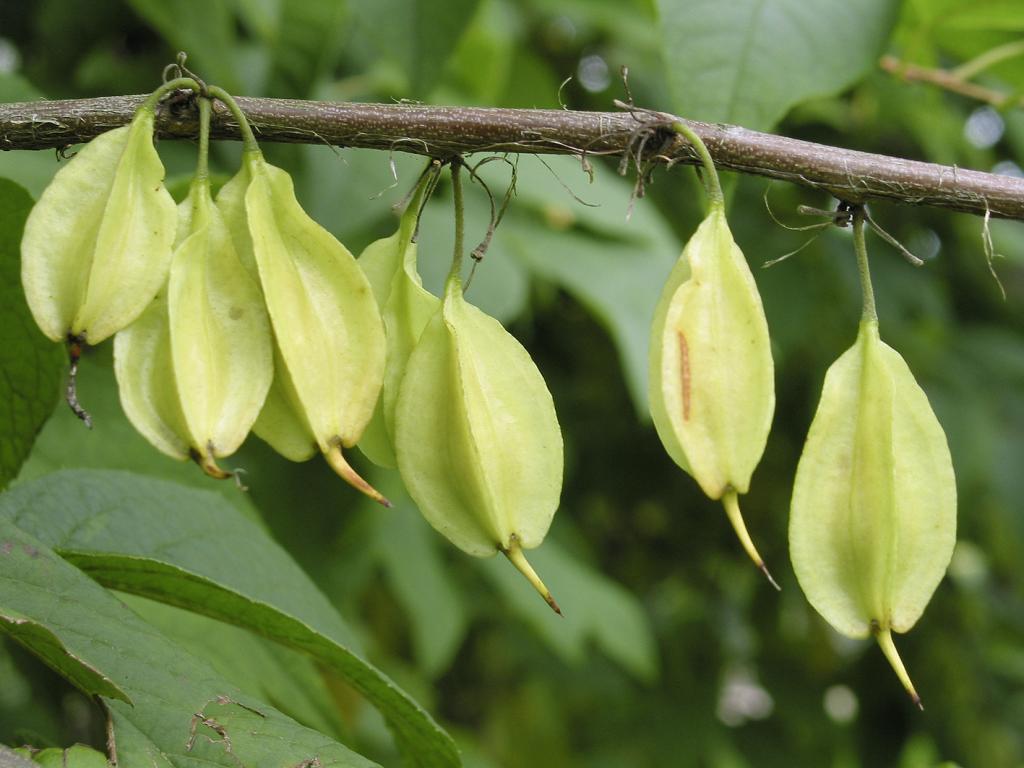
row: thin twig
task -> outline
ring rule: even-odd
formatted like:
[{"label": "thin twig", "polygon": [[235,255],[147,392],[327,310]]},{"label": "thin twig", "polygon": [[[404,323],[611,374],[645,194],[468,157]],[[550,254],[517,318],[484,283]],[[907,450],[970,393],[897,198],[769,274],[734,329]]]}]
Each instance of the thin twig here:
[{"label": "thin twig", "polygon": [[882,56],[879,64],[884,70],[907,81],[924,82],[987,104],[997,108],[1003,108],[1009,105],[1014,98],[1012,95],[969,81],[956,71],[925,67],[905,62],[891,55]]},{"label": "thin twig", "polygon": [[[645,118],[643,113],[591,112],[564,110],[526,110],[431,106],[415,104],[367,104],[242,98],[236,100],[262,142],[325,143],[330,145],[404,151],[445,159],[475,152],[624,156],[634,149],[632,142]],[[761,175],[825,191],[838,198],[855,202],[879,200],[955,210],[980,215],[1024,220],[1024,179],[843,149],[749,130],[736,126],[685,121],[705,143],[719,169]],[[46,149],[81,143],[115,127],[127,124],[144,96],[122,96],[93,99],[0,104],[0,149]],[[159,115],[157,123],[161,138],[195,139],[197,124],[189,115]],[[673,137],[648,160],[666,164],[697,162],[689,145],[682,137]],[[211,135],[215,139],[238,140],[238,124],[225,110],[216,110]],[[660,121],[681,120],[674,115],[652,113]]]}]

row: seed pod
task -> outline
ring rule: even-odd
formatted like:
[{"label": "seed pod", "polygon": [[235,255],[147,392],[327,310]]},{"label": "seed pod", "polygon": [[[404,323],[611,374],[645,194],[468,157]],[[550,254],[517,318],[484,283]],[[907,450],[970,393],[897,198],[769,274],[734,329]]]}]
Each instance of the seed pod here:
[{"label": "seed pod", "polygon": [[210,476],[223,478],[231,475],[218,467],[214,458],[231,455],[244,440],[261,409],[273,374],[270,328],[260,291],[237,257],[227,228],[211,197],[206,177],[196,179],[179,211],[189,233],[174,251],[167,292],[134,324],[115,337],[115,367],[123,407],[136,428],[161,451],[180,459],[192,457]]},{"label": "seed pod", "polygon": [[[312,429],[304,415],[275,339],[273,345],[273,361],[274,375],[262,409],[253,427],[254,433],[274,448],[278,453],[292,461],[305,461],[317,453],[318,447]],[[222,186],[216,198],[216,204],[224,219],[241,262],[258,283],[259,278],[245,204],[245,197],[251,178],[248,164],[243,162],[239,172]]]},{"label": "seed pod", "polygon": [[114,341],[114,367],[122,408],[135,429],[155,447],[166,455],[180,459],[188,458],[190,447],[187,428],[174,376],[171,347],[170,328],[166,291],[161,291],[137,320],[116,335]]},{"label": "seed pod", "polygon": [[789,532],[791,556],[796,576],[810,603],[840,633],[853,637],[875,636],[908,693],[920,705],[920,700],[892,642],[891,631],[906,632],[916,623],[945,573],[954,548],[956,523],[956,489],[951,459],[942,428],[901,355],[881,341],[876,320],[863,321],[855,344],[833,364],[826,374],[822,395],[798,466],[793,493]]},{"label": "seed pod", "polygon": [[395,468],[397,460],[394,453],[395,411],[400,383],[406,369],[407,362],[424,328],[440,307],[442,301],[423,287],[416,263],[417,246],[413,240],[422,204],[437,175],[428,173],[421,181],[401,220],[398,231],[367,246],[358,261],[368,279],[382,312],[387,348],[386,364],[381,394],[373,415],[359,443],[360,449],[377,465]]},{"label": "seed pod", "polygon": [[767,325],[757,288],[744,257],[730,233],[722,203],[712,203],[711,210],[684,249],[665,286],[653,321],[649,361],[649,396],[652,419],[667,452],[679,466],[692,475],[710,499],[721,499],[743,546],[759,568],[769,575],[747,532],[738,507],[737,495],[748,491],[751,476],[763,453],[774,410],[773,366]]},{"label": "seed pod", "polygon": [[854,240],[863,294],[863,315],[856,343],[827,372],[820,402],[801,457],[794,486],[789,533],[794,571],[811,604],[841,633],[859,638],[873,633],[906,690],[920,707],[920,700],[893,644],[891,631],[906,632],[917,622],[948,566],[955,543],[956,491],[952,463],[943,431],[902,357],[880,340],[864,236],[865,210],[851,205]]},{"label": "seed pod", "polygon": [[[384,328],[370,285],[350,252],[304,212],[296,199],[290,175],[266,162],[259,150],[248,149],[242,157],[249,180],[243,201],[247,230],[274,333],[280,372],[268,398],[270,412],[253,427],[257,433],[286,455],[299,456],[298,446],[316,444],[334,470],[353,486],[382,503],[388,502],[349,466],[341,450],[356,444],[371,416],[381,388],[385,357]],[[228,227],[237,232],[237,221]]]},{"label": "seed pod", "polygon": [[164,169],[153,144],[154,106],[147,104],[139,108],[130,124],[99,135],[77,153],[54,177],[27,219],[22,244],[22,279],[28,304],[41,330],[52,340],[97,344],[136,319],[145,310],[166,280],[175,232],[175,203],[163,185]]},{"label": "seed pod", "polygon": [[424,330],[410,358],[400,389],[395,415],[395,445],[400,473],[412,497],[429,523],[462,550],[477,557],[503,552],[557,612],[557,605],[521,552],[541,544],[559,503],[563,465],[562,439],[551,396],[528,352],[498,322],[464,300],[457,273],[447,281],[443,304]]}]

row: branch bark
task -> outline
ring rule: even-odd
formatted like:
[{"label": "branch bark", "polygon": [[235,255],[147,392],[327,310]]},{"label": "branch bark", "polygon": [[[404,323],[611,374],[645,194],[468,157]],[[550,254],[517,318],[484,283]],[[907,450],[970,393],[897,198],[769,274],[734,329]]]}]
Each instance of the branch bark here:
[{"label": "branch bark", "polygon": [[[261,141],[308,143],[409,152],[442,158],[479,152],[630,156],[667,164],[699,162],[686,141],[664,127],[676,117],[654,112],[595,112],[430,106],[415,104],[360,104],[253,98],[237,98]],[[707,145],[716,165],[722,169],[764,176],[826,191],[840,199],[856,203],[879,200],[1024,220],[1024,179],[844,149],[748,130],[737,126],[687,121]],[[0,148],[7,150],[58,148],[85,141],[128,122],[144,96],[117,96],[91,99],[0,104]],[[186,109],[184,116],[169,109],[158,116],[157,129],[161,138],[194,138],[198,129],[194,115]],[[211,130],[213,139],[239,139],[238,127],[224,110],[218,110]]]}]

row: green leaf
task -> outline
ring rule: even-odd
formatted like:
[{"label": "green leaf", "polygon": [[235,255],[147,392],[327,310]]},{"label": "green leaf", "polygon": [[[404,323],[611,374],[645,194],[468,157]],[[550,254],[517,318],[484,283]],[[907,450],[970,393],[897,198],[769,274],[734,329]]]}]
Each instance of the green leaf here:
[{"label": "green leaf", "polygon": [[856,81],[872,67],[885,46],[900,6],[891,0],[736,0],[724,4],[715,0],[658,0],[664,59],[673,96],[672,108],[688,119],[733,123],[755,130],[770,130],[792,106],[808,99],[835,93]]},{"label": "green leaf", "polygon": [[[52,178],[59,166],[59,159],[53,152],[39,151],[0,151],[0,177],[4,177],[21,185],[34,197],[38,197]],[[36,88],[26,79],[16,74],[0,74],[0,103],[33,101],[44,98],[44,94]]]},{"label": "green leaf", "polygon": [[[0,601],[0,625],[11,637],[32,650],[46,663],[86,693],[118,698],[130,702],[128,695],[104,672],[66,646],[59,637],[44,624],[33,620],[31,616],[12,608],[6,603]],[[36,559],[41,555],[39,549],[33,545],[20,542],[10,537],[0,538],[0,557],[5,565],[18,558]],[[56,601],[42,594],[38,595],[37,606],[55,602],[61,607],[78,599],[78,595],[72,589],[65,594],[58,595]],[[13,569],[4,568],[0,590],[23,587],[28,593],[32,587],[21,583],[12,577]],[[39,587],[41,592],[45,591],[45,580]]]},{"label": "green leaf", "polygon": [[41,750],[33,755],[34,762],[47,768],[108,768],[107,758],[103,753],[82,744],[77,744],[67,749],[55,748],[49,748]]},{"label": "green leaf", "polygon": [[[295,765],[316,757],[320,766],[350,766],[358,768],[374,765],[335,741],[300,725],[265,704],[247,696],[219,677],[203,659],[188,653],[165,638],[101,587],[6,518],[0,518],[0,541],[5,543],[0,581],[0,613],[18,615],[58,640],[71,656],[103,671],[132,701],[105,700],[113,725],[111,743],[118,764],[178,766],[194,765],[197,760],[225,766],[252,765]],[[44,659],[48,649],[35,643],[35,637],[15,636]]]},{"label": "green leaf", "polygon": [[29,311],[21,288],[19,247],[24,224],[34,201],[24,189],[9,180],[0,178],[0,209],[5,213],[0,222],[0,426],[0,490],[16,476],[29,453],[37,435],[56,404],[63,364],[60,348],[46,339],[37,327]]},{"label": "green leaf", "polygon": [[281,13],[281,0],[229,0],[233,7],[234,11],[239,18],[253,34],[259,38],[262,43],[268,43],[274,40],[277,34],[278,20]]},{"label": "green leaf", "polygon": [[[655,307],[663,285],[682,247],[654,206],[638,200],[628,221],[631,185],[599,167],[592,183],[584,187],[578,161],[571,158],[546,158],[550,170],[538,162],[520,162],[516,202],[498,230],[488,259],[496,258],[494,250],[509,252],[538,276],[561,285],[579,301],[607,328],[619,352],[623,370],[639,418],[647,419],[648,340]],[[489,267],[486,260],[480,269],[484,274]],[[572,194],[578,195],[583,203],[573,200]]]},{"label": "green leaf", "polygon": [[436,677],[448,669],[468,629],[468,618],[459,593],[448,575],[438,546],[443,544],[439,536],[430,528],[408,496],[396,473],[376,472],[373,480],[394,506],[389,510],[372,509],[375,555],[411,623],[413,645],[420,668],[429,676]]},{"label": "green leaf", "polygon": [[235,20],[226,0],[204,0],[201,12],[197,12],[196,6],[189,0],[129,0],[129,4],[144,19],[172,46],[189,54],[188,66],[210,82],[216,83],[230,92],[238,92],[240,80],[232,53],[237,48],[237,36],[235,30]]},{"label": "green leaf", "polygon": [[342,45],[347,28],[348,4],[335,0],[303,0],[303,2],[282,2],[276,29],[277,38],[272,49],[272,71],[269,95],[310,98],[321,81],[331,75],[343,51]]},{"label": "green leaf", "polygon": [[0,499],[0,518],[6,517],[44,541],[104,585],[182,607],[249,629],[313,656],[339,673],[381,711],[392,727],[404,752],[422,766],[455,766],[460,764],[455,744],[428,714],[381,672],[353,652],[353,637],[333,607],[284,551],[270,539],[261,528],[215,494],[118,471],[67,470],[18,487]]},{"label": "green leaf", "polygon": [[353,10],[355,16],[353,28],[354,36],[361,38],[374,49],[376,56],[396,61],[406,75],[409,85],[408,98],[425,98],[437,81],[463,33],[474,15],[480,0],[448,0],[442,3],[429,0],[378,0],[372,3],[354,3]]},{"label": "green leaf", "polygon": [[[516,259],[507,257],[507,252],[498,241],[492,241],[491,246],[466,289],[466,298],[480,309],[503,323],[514,319],[524,310],[528,296],[528,274]],[[428,203],[421,216],[417,244],[418,267],[426,289],[441,297],[444,292],[444,282],[450,267],[454,243],[454,229],[452,225],[452,206],[450,197],[442,198],[435,196]],[[469,189],[465,199],[466,245],[467,250],[477,245],[484,236],[490,217],[490,209],[484,196],[477,189]]]},{"label": "green leaf", "polygon": [[120,598],[134,611],[163,634],[190,652],[205,659],[225,679],[247,693],[263,700],[304,725],[336,738],[343,737],[343,726],[338,716],[338,712],[324,681],[310,657],[255,635],[248,631],[204,616],[133,595],[121,594]]},{"label": "green leaf", "polygon": [[639,602],[620,585],[583,564],[551,540],[528,553],[530,561],[565,610],[563,618],[552,614],[502,557],[480,561],[485,572],[502,592],[511,605],[538,633],[547,644],[569,662],[581,664],[586,661],[588,640],[640,680],[651,683],[658,673],[658,657],[653,631],[648,618]]}]

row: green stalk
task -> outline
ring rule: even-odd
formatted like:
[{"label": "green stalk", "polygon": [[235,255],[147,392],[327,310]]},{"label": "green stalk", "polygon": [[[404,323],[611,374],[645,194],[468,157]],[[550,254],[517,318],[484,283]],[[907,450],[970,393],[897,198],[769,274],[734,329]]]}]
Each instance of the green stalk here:
[{"label": "green stalk", "polygon": [[194,183],[208,183],[208,171],[209,139],[212,103],[208,97],[200,96],[199,101],[199,140],[197,165]]},{"label": "green stalk", "polygon": [[700,137],[685,123],[681,121],[676,121],[671,126],[673,130],[684,137],[693,147],[700,159],[705,171],[705,187],[712,207],[724,207],[724,197],[715,166],[710,154]]},{"label": "green stalk", "polygon": [[233,97],[221,88],[217,86],[211,86],[207,89],[210,95],[225,104],[238,124],[242,139],[244,152],[259,152],[259,147],[249,122]]},{"label": "green stalk", "polygon": [[187,89],[192,90],[198,93],[202,90],[200,85],[195,79],[187,77],[176,78],[165,83],[148,96],[139,109],[145,109],[154,110],[159,102],[168,94],[176,90]]},{"label": "green stalk", "polygon": [[864,215],[863,210],[858,208],[854,213],[853,224],[853,231],[854,245],[862,290],[863,309],[862,314],[862,322],[877,322],[877,315],[864,234]]},{"label": "green stalk", "polygon": [[416,217],[407,224],[403,215],[401,229],[401,244],[403,248],[407,247],[414,239],[419,226],[419,221],[423,208],[433,191],[439,179],[441,167],[431,160],[421,174],[408,202],[408,208],[416,210]]},{"label": "green stalk", "polygon": [[1008,59],[1024,55],[1024,41],[1019,40],[995,47],[981,54],[975,58],[951,70],[955,78],[962,81],[971,80],[985,70]]},{"label": "green stalk", "polygon": [[461,269],[463,260],[464,242],[464,205],[461,175],[461,163],[457,161],[451,164],[451,174],[453,190],[453,199],[455,219],[455,240],[452,263],[446,282],[446,286],[454,281],[458,285],[461,281]]}]

